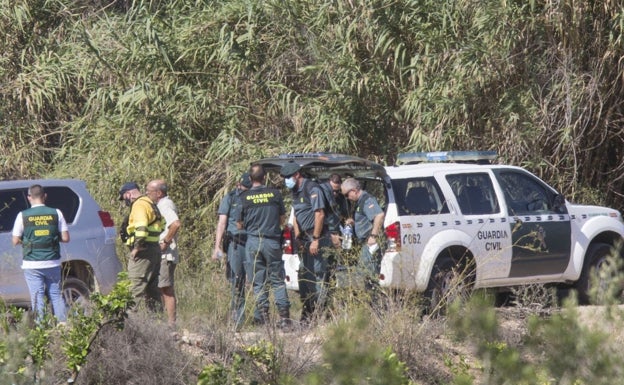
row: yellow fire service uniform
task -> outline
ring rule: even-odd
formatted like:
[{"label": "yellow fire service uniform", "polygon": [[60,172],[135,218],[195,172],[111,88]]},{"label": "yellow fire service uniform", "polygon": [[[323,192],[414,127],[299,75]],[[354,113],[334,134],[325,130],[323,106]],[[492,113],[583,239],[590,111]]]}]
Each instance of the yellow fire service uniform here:
[{"label": "yellow fire service uniform", "polygon": [[129,237],[125,244],[138,251],[135,256],[129,258],[128,267],[128,275],[132,285],[131,290],[138,304],[142,305],[141,301],[145,300],[147,307],[156,311],[161,301],[161,296],[158,286],[158,277],[160,268],[161,256],[159,244],[159,235],[164,229],[164,221],[156,205],[146,196],[141,196],[132,203],[128,222],[127,231]]}]

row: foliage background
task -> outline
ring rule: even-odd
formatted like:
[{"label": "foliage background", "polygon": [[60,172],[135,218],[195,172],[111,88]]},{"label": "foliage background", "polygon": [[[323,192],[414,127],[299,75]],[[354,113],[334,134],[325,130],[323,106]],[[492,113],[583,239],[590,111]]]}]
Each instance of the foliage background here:
[{"label": "foliage background", "polygon": [[123,210],[116,200],[118,186],[131,179],[143,184],[155,177],[166,177],[183,216],[188,265],[202,264],[211,254],[218,201],[254,159],[289,152],[327,151],[354,154],[390,165],[401,151],[481,149],[498,151],[502,161],[527,167],[573,200],[622,208],[624,61],[624,12],[620,1],[406,0],[387,1],[375,0],[233,0],[229,1],[173,0],[0,0],[0,173],[3,178],[63,177],[84,179],[97,200],[119,220]]}]

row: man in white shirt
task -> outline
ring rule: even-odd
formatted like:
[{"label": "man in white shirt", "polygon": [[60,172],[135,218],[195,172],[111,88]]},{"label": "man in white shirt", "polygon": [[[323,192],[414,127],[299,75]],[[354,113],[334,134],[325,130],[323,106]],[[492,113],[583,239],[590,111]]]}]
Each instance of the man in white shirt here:
[{"label": "man in white shirt", "polygon": [[174,288],[174,275],[176,266],[179,261],[179,257],[177,241],[177,234],[181,224],[177,212],[177,208],[173,201],[168,197],[168,186],[164,180],[154,180],[149,182],[146,188],[146,195],[156,203],[158,208],[166,223],[165,229],[160,235],[160,247],[162,256],[158,287],[160,288],[164,306],[168,320],[168,324],[171,328],[175,328],[176,324],[176,307],[177,301]]},{"label": "man in white shirt", "polygon": [[46,195],[44,189],[41,185],[33,185],[28,190],[28,197],[31,207],[19,213],[16,218],[12,233],[12,244],[15,246],[21,243],[23,251],[23,260],[22,267],[30,293],[32,310],[35,311],[37,321],[41,321],[45,310],[45,299],[46,293],[52,305],[54,314],[58,321],[64,323],[66,319],[66,306],[62,295],[60,242],[69,242],[70,238],[67,224],[61,211],[57,209],[45,206]]}]

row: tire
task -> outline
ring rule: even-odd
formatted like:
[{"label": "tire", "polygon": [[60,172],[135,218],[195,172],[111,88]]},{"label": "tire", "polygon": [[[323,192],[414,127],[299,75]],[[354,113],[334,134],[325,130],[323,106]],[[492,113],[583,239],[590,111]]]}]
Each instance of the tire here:
[{"label": "tire", "polygon": [[[610,290],[610,286],[615,283],[619,272],[617,268],[611,265],[615,262],[611,259],[611,255],[616,251],[611,245],[604,243],[596,243],[590,245],[586,253],[582,271],[580,277],[575,286],[578,293],[579,304],[588,304],[604,302]],[[621,294],[621,288],[618,288],[617,296]]]},{"label": "tire", "polygon": [[62,294],[66,304],[68,310],[76,306],[84,309],[88,306],[91,291],[86,283],[79,279],[74,277],[68,277],[63,280],[63,287]]},{"label": "tire", "polygon": [[449,256],[443,256],[438,258],[433,268],[425,294],[425,312],[432,315],[445,315],[447,306],[457,301],[466,301],[469,297],[473,287],[475,274],[472,262],[467,265],[463,262],[457,262]]}]

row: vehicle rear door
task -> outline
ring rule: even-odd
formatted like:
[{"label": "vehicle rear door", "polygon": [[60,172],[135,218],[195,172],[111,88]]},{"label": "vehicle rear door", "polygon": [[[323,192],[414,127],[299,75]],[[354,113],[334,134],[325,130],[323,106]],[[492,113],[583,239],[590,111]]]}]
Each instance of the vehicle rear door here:
[{"label": "vehicle rear door", "polygon": [[444,176],[451,189],[460,211],[462,215],[457,215],[454,225],[457,230],[467,235],[470,240],[469,248],[472,252],[477,263],[477,280],[484,281],[507,277],[511,251],[512,237],[508,227],[507,219],[501,208],[490,171],[471,172],[449,173]]}]

